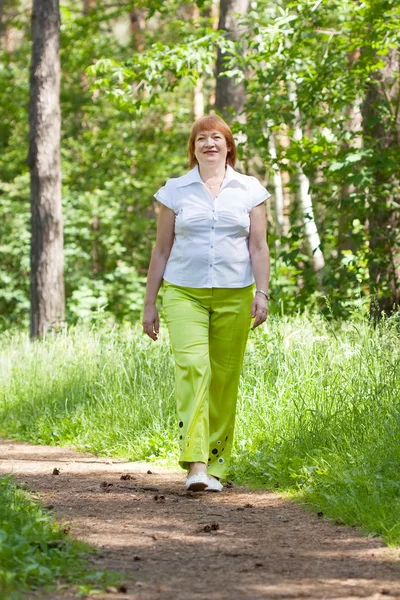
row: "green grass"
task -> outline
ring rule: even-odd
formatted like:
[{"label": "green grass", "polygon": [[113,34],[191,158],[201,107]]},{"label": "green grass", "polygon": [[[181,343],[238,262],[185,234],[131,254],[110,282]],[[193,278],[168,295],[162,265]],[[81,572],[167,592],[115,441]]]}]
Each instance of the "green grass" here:
[{"label": "green grass", "polygon": [[87,566],[88,547],[70,539],[46,513],[22,491],[15,486],[9,477],[1,477],[0,482],[0,598],[10,600],[20,598],[26,589],[47,588],[52,589],[55,583],[69,587],[73,586],[77,593],[86,593],[91,590],[102,589],[111,582],[115,583],[119,576],[102,572],[88,571]]},{"label": "green grass", "polygon": [[[368,532],[381,534],[389,544],[399,544],[400,537],[400,315],[383,321],[375,328],[365,320],[333,325],[320,317],[271,318],[265,329],[252,332],[248,344],[240,390],[236,443],[230,478],[283,490],[326,514],[349,524],[361,524]],[[24,334],[3,335],[0,359],[0,434],[37,443],[68,444],[103,455],[170,462],[176,460],[178,451],[173,386],[173,361],[164,327],[160,340],[155,344],[142,335],[139,327],[83,326],[32,344]]]},{"label": "green grass", "polygon": [[369,533],[382,535],[388,544],[400,544],[400,321],[398,316],[384,322],[375,329],[366,322],[348,323],[334,329],[321,319],[306,320],[299,319],[271,326],[268,332],[256,337],[248,354],[237,431],[237,452],[233,473],[238,479],[284,490],[318,510],[347,524],[360,524]]}]

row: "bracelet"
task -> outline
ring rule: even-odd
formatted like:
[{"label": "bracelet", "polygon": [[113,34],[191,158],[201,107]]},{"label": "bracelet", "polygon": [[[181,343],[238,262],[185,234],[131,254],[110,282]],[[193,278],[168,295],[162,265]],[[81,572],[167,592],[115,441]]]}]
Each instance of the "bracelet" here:
[{"label": "bracelet", "polygon": [[268,301],[270,297],[268,292],[265,291],[261,289],[256,289],[255,293],[259,292],[261,293],[265,296]]}]

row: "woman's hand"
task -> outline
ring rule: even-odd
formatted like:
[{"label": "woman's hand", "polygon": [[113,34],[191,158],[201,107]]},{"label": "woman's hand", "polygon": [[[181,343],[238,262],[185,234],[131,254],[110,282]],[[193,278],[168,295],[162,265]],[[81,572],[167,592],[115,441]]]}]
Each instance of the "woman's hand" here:
[{"label": "woman's hand", "polygon": [[256,293],[252,303],[251,314],[252,318],[256,317],[254,323],[253,321],[252,329],[254,329],[264,322],[266,320],[268,312],[268,301],[266,297],[260,293]]},{"label": "woman's hand", "polygon": [[142,322],[143,330],[149,337],[155,341],[158,339],[159,327],[159,318],[157,309],[154,303],[153,304],[145,305]]}]

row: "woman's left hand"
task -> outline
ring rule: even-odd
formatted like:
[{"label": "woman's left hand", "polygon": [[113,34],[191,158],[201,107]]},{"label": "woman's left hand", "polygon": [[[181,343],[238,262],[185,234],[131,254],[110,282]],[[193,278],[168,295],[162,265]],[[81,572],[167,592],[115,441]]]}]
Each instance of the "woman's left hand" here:
[{"label": "woman's left hand", "polygon": [[253,322],[252,329],[254,329],[264,322],[266,320],[268,312],[268,301],[266,297],[258,293],[256,293],[252,303],[251,314],[252,318],[255,318],[255,321]]}]

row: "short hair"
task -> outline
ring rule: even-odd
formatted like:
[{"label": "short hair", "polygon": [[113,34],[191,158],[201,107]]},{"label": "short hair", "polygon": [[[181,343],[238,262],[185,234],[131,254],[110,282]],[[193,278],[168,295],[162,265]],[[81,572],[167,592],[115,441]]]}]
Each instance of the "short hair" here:
[{"label": "short hair", "polygon": [[222,118],[214,114],[210,114],[197,119],[194,123],[192,127],[188,145],[188,155],[190,168],[193,168],[198,162],[195,156],[195,141],[197,136],[200,131],[208,131],[217,130],[225,137],[228,148],[228,153],[225,161],[232,167],[234,167],[236,159],[237,151],[235,141],[232,133],[229,127]]}]

